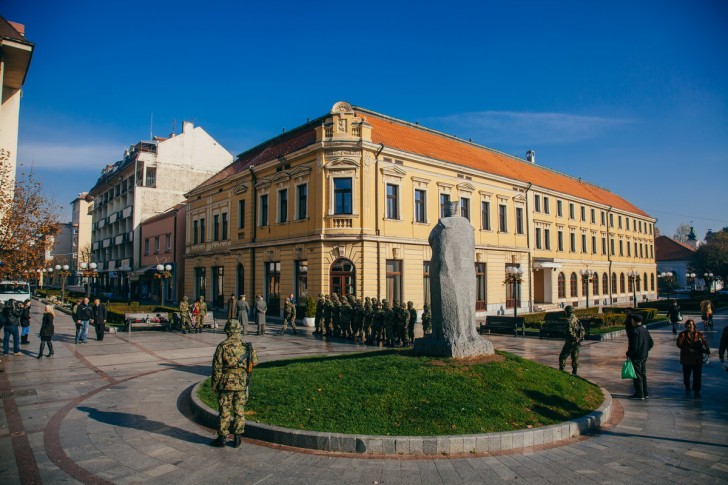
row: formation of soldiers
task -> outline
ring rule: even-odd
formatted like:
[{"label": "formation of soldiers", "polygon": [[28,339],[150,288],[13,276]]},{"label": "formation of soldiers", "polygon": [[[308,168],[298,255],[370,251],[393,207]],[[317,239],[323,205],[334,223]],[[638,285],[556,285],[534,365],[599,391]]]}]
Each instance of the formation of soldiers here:
[{"label": "formation of soldiers", "polygon": [[[380,301],[376,298],[366,297],[363,301],[351,295],[344,297],[334,294],[332,296],[320,294],[316,307],[315,326],[314,335],[346,338],[355,342],[365,343],[369,345],[397,346],[402,347],[411,346],[414,341],[414,327],[417,320],[417,314],[412,301],[399,303],[396,299],[392,305],[384,298]],[[429,305],[425,305],[422,317],[423,329],[426,335],[431,332]]]}]

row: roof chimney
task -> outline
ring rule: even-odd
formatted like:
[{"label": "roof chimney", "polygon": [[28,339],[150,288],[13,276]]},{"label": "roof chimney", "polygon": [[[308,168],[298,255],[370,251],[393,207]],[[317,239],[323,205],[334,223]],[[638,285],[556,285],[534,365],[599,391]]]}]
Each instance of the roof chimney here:
[{"label": "roof chimney", "polygon": [[526,160],[530,163],[535,164],[536,162],[536,154],[534,150],[528,150],[526,154]]}]

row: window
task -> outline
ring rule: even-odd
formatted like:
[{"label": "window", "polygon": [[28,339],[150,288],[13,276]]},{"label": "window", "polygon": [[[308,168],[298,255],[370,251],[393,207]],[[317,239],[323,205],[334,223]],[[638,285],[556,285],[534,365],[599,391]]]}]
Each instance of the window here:
[{"label": "window", "polygon": [[535,195],[534,198],[534,210],[537,212],[541,212],[541,196],[539,195]]},{"label": "window", "polygon": [[206,296],[206,268],[202,267],[194,267],[195,277],[195,299],[200,296]]},{"label": "window", "polygon": [[296,300],[299,305],[303,304],[308,295],[307,290],[307,279],[308,269],[307,260],[301,260],[295,262],[296,272],[296,286],[294,294],[296,295]]},{"label": "window", "polygon": [[620,256],[624,256],[623,246],[623,242],[620,238],[619,245],[619,254]]},{"label": "window", "polygon": [[[628,216],[627,218],[626,216],[625,221],[626,230],[630,231],[630,220]],[[636,223],[635,225],[635,230],[636,228]]]},{"label": "window", "polygon": [[571,232],[570,235],[570,252],[575,253],[576,251],[576,236],[574,232]]},{"label": "window", "polygon": [[336,294],[343,295],[355,295],[355,288],[354,284],[355,280],[355,268],[352,262],[348,259],[340,258],[333,263],[330,271],[331,291]]},{"label": "window", "polygon": [[[627,256],[630,257],[631,257],[631,246],[628,240],[626,244],[627,252]],[[637,244],[635,241],[635,255],[637,251]]]},{"label": "window", "polygon": [[149,254],[150,250],[150,242],[149,238],[145,238],[144,245],[144,254],[147,255]]},{"label": "window", "polygon": [[611,238],[610,241],[610,252],[613,257],[615,254],[615,242],[613,238]]},{"label": "window", "polygon": [[581,206],[580,209],[581,221],[584,222],[586,221],[586,208],[585,206]]},{"label": "window", "polygon": [[278,204],[279,218],[278,223],[286,223],[288,220],[288,189],[278,190]]},{"label": "window", "polygon": [[297,186],[297,219],[302,220],[307,218],[307,184],[302,184]]},{"label": "window", "polygon": [[166,239],[165,252],[170,252],[171,250],[172,242],[171,244],[172,239],[172,235],[170,234],[166,234]]},{"label": "window", "polygon": [[[634,243],[634,249],[635,257],[637,257],[638,251],[638,244],[636,240]],[[629,243],[628,245],[628,253],[629,251]]]},{"label": "window", "polygon": [[398,192],[399,186],[394,184],[386,184],[386,211],[388,219],[399,219],[399,213],[398,209],[399,207]]},{"label": "window", "polygon": [[268,226],[268,195],[266,194],[260,196],[260,227]]},{"label": "window", "polygon": [[156,168],[147,168],[146,173],[145,187],[155,187],[156,181]]},{"label": "window", "polygon": [[483,230],[491,230],[490,217],[490,201],[481,201],[481,222]]},{"label": "window", "polygon": [[158,236],[155,237],[154,246],[154,252],[155,254],[159,254],[160,250],[160,237]]},{"label": "window", "polygon": [[461,197],[460,201],[461,215],[463,217],[470,221],[470,199]]},{"label": "window", "polygon": [[655,276],[654,274],[650,274],[650,290],[653,291],[655,290]]},{"label": "window", "polygon": [[544,213],[549,214],[550,214],[550,210],[549,197],[545,196],[543,198]]},{"label": "window", "polygon": [[205,227],[205,218],[201,218],[199,219],[200,225],[200,243],[204,243],[205,241],[206,228]]},{"label": "window", "polygon": [[557,234],[557,247],[558,251],[564,251],[564,242],[563,231],[559,230]]},{"label": "window", "polygon": [[519,234],[523,234],[524,232],[523,219],[523,208],[517,207],[516,210],[516,233]]},{"label": "window", "polygon": [[[197,244],[198,242],[199,237],[198,220],[194,220],[193,223],[193,244]],[[148,246],[146,249],[146,253],[148,254]]]},{"label": "window", "polygon": [[227,212],[225,212],[221,214],[222,221],[221,234],[221,239],[223,240],[227,240],[228,236],[228,223]]},{"label": "window", "polygon": [[576,273],[572,272],[570,278],[570,296],[573,297],[577,297],[578,295],[578,279]]},{"label": "window", "polygon": [[450,202],[450,195],[448,194],[440,194],[440,216],[441,218],[446,216],[446,212],[448,205]]},{"label": "window", "polygon": [[607,253],[607,243],[606,236],[602,236],[601,240],[602,240],[601,246],[602,248],[602,255],[606,255]]},{"label": "window", "polygon": [[639,257],[642,258],[644,257],[643,250],[643,245],[641,242],[639,246],[640,250],[640,254]]},{"label": "window", "polygon": [[[506,308],[520,308],[521,304],[520,295],[522,285],[507,284],[505,285],[506,293]],[[506,264],[504,269],[505,271],[505,275],[508,275],[508,268],[511,267],[517,268],[520,266],[516,264]]]},{"label": "window", "polygon": [[569,203],[569,218],[571,219],[575,219],[575,206],[573,203]]},{"label": "window", "polygon": [[352,214],[352,178],[334,178],[334,198],[335,214]]},{"label": "window", "polygon": [[536,227],[535,230],[535,245],[536,249],[542,249],[542,245],[541,236],[542,229],[540,227]]},{"label": "window", "polygon": [[213,241],[218,241],[219,239],[219,230],[220,228],[219,217],[218,213],[213,216]]},{"label": "window", "polygon": [[506,209],[507,209],[506,205],[502,204],[499,204],[499,232],[507,232],[507,214]]},{"label": "window", "polygon": [[618,217],[618,228],[621,229],[622,229],[622,217],[620,214]]},{"label": "window", "polygon": [[268,306],[268,310],[271,314],[278,315],[280,310],[280,290],[281,268],[281,264],[278,260],[277,262],[265,262],[265,296]]},{"label": "window", "polygon": [[609,292],[609,279],[607,273],[602,274],[602,293],[606,296]]},{"label": "window", "polygon": [[610,227],[614,227],[614,214],[609,213],[609,225]]},{"label": "window", "polygon": [[476,285],[476,310],[486,310],[487,301],[486,298],[486,263],[475,263]]},{"label": "window", "polygon": [[426,304],[430,304],[430,261],[423,261],[423,302]]},{"label": "window", "polygon": [[597,237],[594,235],[592,235],[592,254],[597,254]]},{"label": "window", "polygon": [[599,280],[598,273],[594,272],[593,278],[592,283],[593,281],[592,287],[593,295],[599,295]]},{"label": "window", "polygon": [[612,273],[612,294],[616,294],[617,292],[617,278],[616,273]]},{"label": "window", "polygon": [[550,229],[546,228],[545,230],[544,228],[544,248],[547,250],[551,250],[550,239]]},{"label": "window", "polygon": [[582,253],[588,253],[587,242],[587,236],[586,234],[582,234],[581,237],[581,247]]},{"label": "window", "polygon": [[402,260],[386,260],[386,292],[387,298],[392,305],[395,300],[402,302]]},{"label": "window", "polygon": [[245,200],[239,200],[238,203],[238,229],[242,229],[245,228]]},{"label": "window", "polygon": [[558,276],[558,281],[557,285],[558,291],[558,298],[566,298],[565,280],[565,276],[563,272],[560,272]]},{"label": "window", "polygon": [[624,273],[620,273],[620,293],[625,293],[625,277]]},{"label": "window", "polygon": [[219,307],[223,306],[225,301],[224,292],[224,266],[214,266],[211,268],[212,278],[212,305]]},{"label": "window", "polygon": [[594,224],[596,223],[596,212],[594,208],[591,208],[590,212],[591,214],[591,223]]},{"label": "window", "polygon": [[559,217],[563,217],[563,203],[561,200],[557,200],[557,216]]},{"label": "window", "polygon": [[415,189],[414,193],[415,213],[415,222],[422,223],[426,223],[426,194],[425,190]]},{"label": "window", "polygon": [[606,225],[606,213],[604,211],[600,211],[601,215],[601,225]]}]

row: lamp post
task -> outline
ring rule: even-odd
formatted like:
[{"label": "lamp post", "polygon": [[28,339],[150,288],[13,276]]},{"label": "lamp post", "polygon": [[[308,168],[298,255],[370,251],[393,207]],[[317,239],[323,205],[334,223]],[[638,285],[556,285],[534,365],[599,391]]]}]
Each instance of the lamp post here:
[{"label": "lamp post", "polygon": [[696,278],[696,274],[693,272],[689,272],[685,274],[686,278],[686,281],[692,291],[696,290],[695,289],[694,286],[694,282]]},{"label": "lamp post", "polygon": [[69,270],[69,265],[63,265],[57,264],[55,267],[56,273],[61,279],[61,304],[63,307],[65,300],[65,286],[67,278],[71,273]]},{"label": "lamp post", "polygon": [[629,271],[627,274],[628,277],[632,288],[633,296],[633,307],[637,309],[636,285],[636,284],[639,280],[640,276],[638,272],[634,271]]},{"label": "lamp post", "polygon": [[582,269],[579,271],[582,277],[583,282],[585,282],[586,290],[586,308],[589,308],[589,289],[594,277],[594,271],[587,268],[588,269]]},{"label": "lamp post", "polygon": [[520,267],[512,266],[508,266],[506,269],[506,284],[512,284],[512,290],[514,302],[514,318],[517,317],[517,311],[520,301],[519,295],[520,293],[520,285],[522,281],[522,277],[524,273],[524,269]]},{"label": "lamp post", "polygon": [[668,295],[668,299],[670,299],[671,292],[674,274],[670,271],[666,272],[663,272],[658,275],[659,279],[660,277],[664,283],[665,284],[663,285],[667,287]]},{"label": "lamp post", "polygon": [[160,296],[161,306],[164,306],[165,292],[167,281],[172,275],[171,273],[172,267],[170,264],[162,265],[164,264],[158,264],[156,267],[157,272],[154,276],[154,278],[160,279]]},{"label": "lamp post", "polygon": [[80,265],[84,278],[86,278],[86,297],[89,298],[90,296],[90,291],[91,285],[89,282],[89,278],[93,279],[97,277],[98,273],[96,272],[97,264],[94,262],[89,263],[83,262]]},{"label": "lamp post", "polygon": [[711,272],[707,272],[703,274],[705,282],[708,288],[708,292],[711,293],[712,291],[712,284],[715,278],[714,279],[714,274]]}]

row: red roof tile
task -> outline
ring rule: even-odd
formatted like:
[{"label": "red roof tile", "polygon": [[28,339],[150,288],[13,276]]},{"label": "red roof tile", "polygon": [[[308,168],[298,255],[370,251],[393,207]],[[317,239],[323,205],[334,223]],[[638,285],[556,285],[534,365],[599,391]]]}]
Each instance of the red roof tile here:
[{"label": "red roof tile", "polygon": [[656,261],[679,261],[691,259],[696,250],[680,242],[666,236],[662,235],[655,238],[655,257]]}]

